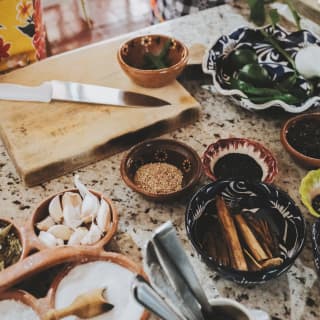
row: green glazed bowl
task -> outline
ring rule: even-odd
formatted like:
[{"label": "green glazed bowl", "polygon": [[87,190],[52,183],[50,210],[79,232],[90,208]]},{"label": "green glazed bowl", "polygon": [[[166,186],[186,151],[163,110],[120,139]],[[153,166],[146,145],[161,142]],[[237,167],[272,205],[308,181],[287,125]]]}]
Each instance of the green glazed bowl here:
[{"label": "green glazed bowl", "polygon": [[315,210],[312,205],[312,201],[316,196],[320,196],[320,169],[315,170],[309,171],[307,175],[302,179],[299,190],[302,202],[313,216],[320,217],[320,211]]}]

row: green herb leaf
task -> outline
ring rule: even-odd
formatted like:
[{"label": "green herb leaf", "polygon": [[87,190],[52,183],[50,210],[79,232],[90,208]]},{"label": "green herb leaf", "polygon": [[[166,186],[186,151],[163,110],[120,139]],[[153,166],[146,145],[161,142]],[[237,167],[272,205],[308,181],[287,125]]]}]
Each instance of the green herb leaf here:
[{"label": "green herb leaf", "polygon": [[280,19],[277,9],[271,9],[269,12],[269,14],[273,28],[276,28],[274,27],[278,24]]},{"label": "green herb leaf", "polygon": [[296,24],[298,30],[301,30],[301,18],[295,8],[291,0],[285,0],[285,1],[289,8],[292,14]]},{"label": "green herb leaf", "polygon": [[265,12],[264,1],[262,0],[247,0],[248,4],[250,8],[250,18],[253,22],[259,26],[262,26],[265,22]]}]

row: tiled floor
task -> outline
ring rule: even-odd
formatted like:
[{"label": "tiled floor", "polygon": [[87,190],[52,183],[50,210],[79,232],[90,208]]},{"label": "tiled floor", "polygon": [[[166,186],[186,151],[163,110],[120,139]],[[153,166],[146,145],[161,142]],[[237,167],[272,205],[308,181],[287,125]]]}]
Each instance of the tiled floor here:
[{"label": "tiled floor", "polygon": [[51,54],[56,54],[76,48],[131,31],[150,25],[150,13],[149,0],[87,0],[87,8],[92,21],[92,26],[91,30],[83,17],[83,12],[81,8],[80,0],[43,0],[44,14],[44,19],[47,31],[47,35]]}]

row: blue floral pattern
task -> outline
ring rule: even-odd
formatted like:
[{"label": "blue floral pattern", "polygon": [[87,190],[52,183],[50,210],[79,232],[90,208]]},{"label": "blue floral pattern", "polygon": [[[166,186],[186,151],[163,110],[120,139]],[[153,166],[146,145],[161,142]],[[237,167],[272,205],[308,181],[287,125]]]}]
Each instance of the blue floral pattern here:
[{"label": "blue floral pattern", "polygon": [[[203,187],[194,195],[188,205],[186,213],[186,227],[188,236],[196,250],[208,265],[212,267],[228,279],[243,284],[256,284],[261,283],[279,276],[290,268],[296,258],[302,250],[305,238],[305,222],[299,209],[291,198],[286,193],[272,185],[262,183],[258,183],[230,180],[219,180]],[[221,265],[212,257],[207,255],[207,253],[202,249],[200,237],[202,236],[197,234],[198,226],[203,215],[216,214],[213,209],[215,196],[219,194],[223,197],[228,207],[235,208],[239,211],[267,220],[270,227],[277,236],[279,240],[280,255],[284,261],[280,266],[260,271],[239,271],[226,266]]]},{"label": "blue floral pattern", "polygon": [[[252,29],[247,27],[243,27],[236,30],[229,35],[220,37],[208,51],[203,61],[203,68],[204,72],[212,75],[215,88],[220,94],[231,96],[236,103],[245,108],[251,110],[262,110],[274,106],[279,107],[289,112],[298,113],[306,110],[312,107],[320,106],[320,85],[315,88],[313,96],[302,103],[295,105],[291,105],[279,100],[270,101],[263,104],[256,104],[250,101],[244,93],[236,89],[230,89],[230,77],[223,68],[224,60],[233,50],[245,47],[251,47],[256,51],[258,58],[258,62],[264,66],[272,80],[276,81],[294,72],[290,65],[268,41],[264,37],[259,29]],[[289,33],[278,26],[274,29],[270,25],[262,28],[277,39],[280,45],[294,58],[300,49],[312,44],[320,45],[320,39],[309,31],[305,30]],[[298,80],[300,87],[304,90],[311,90],[310,85],[301,75]]]}]

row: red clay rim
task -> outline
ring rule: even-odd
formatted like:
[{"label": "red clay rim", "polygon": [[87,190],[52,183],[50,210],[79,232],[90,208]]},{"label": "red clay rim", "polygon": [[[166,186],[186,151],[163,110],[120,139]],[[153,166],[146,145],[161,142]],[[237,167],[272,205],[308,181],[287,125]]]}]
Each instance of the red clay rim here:
[{"label": "red clay rim", "polygon": [[303,162],[309,165],[314,166],[318,165],[320,168],[320,158],[316,158],[310,157],[298,151],[290,145],[287,139],[287,133],[290,127],[301,120],[317,117],[320,119],[320,112],[316,112],[314,113],[308,113],[295,116],[287,120],[283,125],[280,132],[280,139],[282,144],[289,154],[290,154],[298,160],[298,161]]},{"label": "red clay rim", "polygon": [[[124,65],[133,70],[136,72],[146,73],[146,74],[150,73],[150,74],[159,72],[164,73],[180,67],[186,64],[189,58],[189,50],[186,45],[179,40],[173,37],[167,36],[169,35],[155,34],[146,34],[148,35],[143,35],[132,38],[123,42],[120,46],[117,52],[117,58],[119,63]],[[136,68],[132,66],[127,64],[123,59],[121,52],[123,46],[137,39],[140,39],[146,36],[157,37],[167,38],[165,39],[171,39],[175,41],[182,47],[183,47],[184,54],[181,60],[175,64],[169,67],[155,70],[147,70]]]},{"label": "red clay rim", "polygon": [[[260,143],[246,138],[239,138],[231,137],[233,138],[220,139],[213,143],[209,145],[203,154],[202,158],[202,162],[204,171],[208,178],[214,181],[218,180],[211,169],[210,163],[216,152],[217,151],[226,148],[228,144],[233,148],[235,143],[243,145],[247,144],[253,146],[255,151],[258,150],[262,156],[260,156],[261,160],[265,163],[267,168],[268,168],[266,176],[261,182],[268,183],[272,183],[274,180],[278,172],[277,160],[273,155],[270,150],[265,147]],[[221,144],[226,146],[220,148]]]}]

